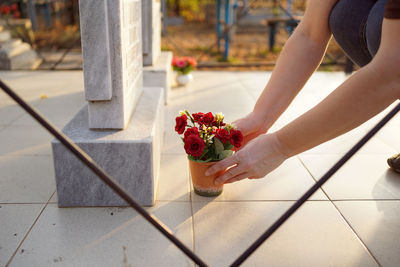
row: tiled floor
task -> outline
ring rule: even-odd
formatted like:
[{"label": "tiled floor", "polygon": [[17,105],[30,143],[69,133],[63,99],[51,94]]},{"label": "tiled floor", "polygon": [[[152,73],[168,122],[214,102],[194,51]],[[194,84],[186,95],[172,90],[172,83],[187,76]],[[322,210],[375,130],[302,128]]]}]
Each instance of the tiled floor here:
[{"label": "tiled floor", "polygon": [[[227,266],[270,225],[342,155],[384,114],[378,115],[355,130],[289,160],[265,178],[226,185],[222,195],[212,199],[197,196],[192,191],[186,157],[179,139],[173,131],[174,119],[179,110],[223,112],[229,122],[249,113],[271,74],[262,72],[195,72],[193,81],[187,88],[173,88],[170,97],[170,103],[165,109],[165,138],[161,166],[157,205],[147,209],[166,224],[186,245],[197,253],[211,266]],[[192,262],[130,208],[58,208],[50,146],[51,136],[0,91],[0,266],[155,266],[193,266]],[[291,218],[245,262],[246,266],[400,266],[400,175],[388,170],[385,159],[400,150],[400,114],[393,120],[340,170]],[[67,123],[84,103],[82,71],[38,72],[0,72],[1,77],[59,128]],[[276,129],[300,115],[324,98],[346,78],[342,73],[316,73],[274,127]]]}]

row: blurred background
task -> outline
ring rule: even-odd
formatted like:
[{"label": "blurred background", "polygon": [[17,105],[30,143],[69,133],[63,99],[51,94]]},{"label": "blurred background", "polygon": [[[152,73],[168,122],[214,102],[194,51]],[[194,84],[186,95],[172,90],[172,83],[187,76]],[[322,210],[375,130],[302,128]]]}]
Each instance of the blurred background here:
[{"label": "blurred background", "polygon": [[[162,42],[162,50],[170,50],[177,56],[191,56],[198,60],[198,69],[255,70],[271,70],[285,42],[289,37],[302,17],[306,6],[306,0],[161,0],[163,17]],[[82,68],[81,48],[79,26],[79,5],[78,0],[0,0],[0,69],[26,69],[71,70]],[[333,38],[319,70],[328,71],[345,70],[350,73],[353,67]],[[1,62],[2,57],[9,56],[12,49],[12,56],[19,57],[16,64],[11,67]]]}]

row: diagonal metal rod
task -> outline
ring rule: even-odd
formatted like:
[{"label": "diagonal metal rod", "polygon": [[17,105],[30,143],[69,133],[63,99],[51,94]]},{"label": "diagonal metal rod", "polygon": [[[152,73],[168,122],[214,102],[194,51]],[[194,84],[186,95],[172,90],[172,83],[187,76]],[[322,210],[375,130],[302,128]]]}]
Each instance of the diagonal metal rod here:
[{"label": "diagonal metal rod", "polygon": [[324,175],[323,175],[321,179],[316,183],[297,201],[293,205],[271,226],[240,256],[230,265],[232,266],[239,266],[265,241],[305,202],[314,193],[340,168],[366,143],[392,118],[400,111],[400,103],[399,103],[374,127],[357,143]]},{"label": "diagonal metal rod", "polygon": [[172,234],[172,231],[154,216],[150,214],[143,208],[137,202],[118,182],[95,163],[93,159],[75,144],[66,136],[42,116],[32,107],[27,103],[1,80],[0,81],[0,88],[13,99],[27,112],[33,117],[57,139],[69,150],[89,168],[105,183],[116,193],[122,198],[151,224],[173,243],[185,254],[200,266],[208,266],[201,259]]}]

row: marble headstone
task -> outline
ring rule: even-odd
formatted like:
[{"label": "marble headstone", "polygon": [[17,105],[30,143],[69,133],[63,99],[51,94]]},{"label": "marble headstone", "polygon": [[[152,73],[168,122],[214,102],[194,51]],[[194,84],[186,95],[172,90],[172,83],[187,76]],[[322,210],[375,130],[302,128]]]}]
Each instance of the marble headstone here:
[{"label": "marble headstone", "polygon": [[[148,206],[155,204],[162,142],[163,138],[164,93],[162,88],[143,88],[142,34],[141,21],[141,0],[80,0],[80,12],[84,70],[84,81],[87,104],[62,131],[83,150],[102,168],[119,182],[140,204]],[[52,145],[59,207],[75,206],[126,206],[127,204],[63,146],[59,141],[53,140]]]},{"label": "marble headstone", "polygon": [[161,50],[161,5],[160,0],[142,0],[142,7],[143,21],[142,25],[143,47],[143,66],[150,66],[154,64],[157,60],[160,54]]},{"label": "marble headstone", "polygon": [[88,102],[89,118],[89,127],[93,129],[124,129],[128,123],[142,92],[143,84],[142,53],[141,0],[81,0],[79,4],[80,10],[80,20],[81,26],[84,69],[85,95]]}]

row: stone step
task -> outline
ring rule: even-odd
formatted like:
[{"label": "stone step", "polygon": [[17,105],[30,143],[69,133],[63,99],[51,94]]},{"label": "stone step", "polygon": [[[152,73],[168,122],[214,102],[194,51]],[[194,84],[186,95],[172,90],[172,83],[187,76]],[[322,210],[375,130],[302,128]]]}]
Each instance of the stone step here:
[{"label": "stone step", "polygon": [[10,40],[11,40],[11,33],[8,31],[0,31],[0,43],[6,42]]},{"label": "stone step", "polygon": [[13,38],[6,42],[0,44],[0,48],[9,49],[13,47],[15,47],[23,43],[21,39]]},{"label": "stone step", "polygon": [[9,43],[10,41],[4,44],[6,44],[7,45],[2,45],[0,49],[2,52],[7,54],[9,58],[11,58],[17,56],[26,52],[27,51],[31,50],[31,48],[29,44],[25,43],[21,43],[17,45],[12,43]]},{"label": "stone step", "polygon": [[[118,181],[141,205],[150,206],[155,205],[158,181],[164,122],[164,98],[162,88],[144,88],[142,95],[128,125],[125,130],[90,130],[88,123],[88,107],[86,106],[71,120],[63,130],[64,134],[88,154],[92,157],[95,162]],[[59,207],[85,206],[126,206],[129,205],[109,188],[94,174],[85,166],[57,140],[53,140],[52,145],[56,179],[58,200]]]},{"label": "stone step", "polygon": [[[38,57],[35,51],[31,50],[26,50],[26,51],[17,55],[13,56],[9,58],[8,67],[9,70],[29,70],[36,69],[40,64],[42,60],[38,58]],[[5,68],[1,68],[3,67],[1,63],[0,64],[0,69],[7,69]]]}]

